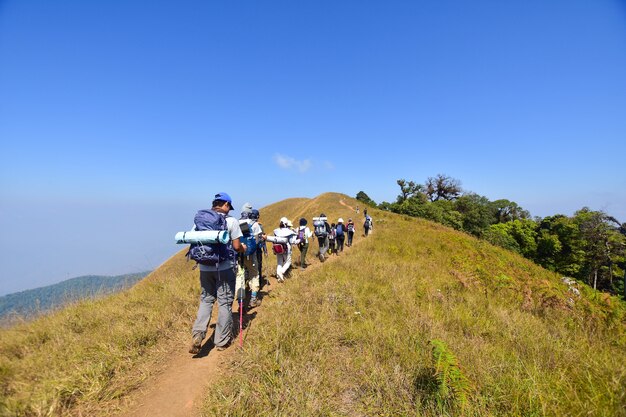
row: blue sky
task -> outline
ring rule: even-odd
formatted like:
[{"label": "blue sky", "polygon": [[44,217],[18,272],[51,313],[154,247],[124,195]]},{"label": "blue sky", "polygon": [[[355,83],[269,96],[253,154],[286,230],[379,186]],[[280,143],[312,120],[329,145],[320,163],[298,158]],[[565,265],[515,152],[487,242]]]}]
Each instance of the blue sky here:
[{"label": "blue sky", "polygon": [[246,200],[258,207],[289,197],[313,197],[328,190],[355,196],[361,189],[377,202],[393,201],[399,193],[397,178],[421,182],[440,173],[459,179],[464,188],[494,200],[507,197],[535,215],[570,214],[584,206],[605,211],[626,223],[626,172],[622,163],[626,147],[626,3],[614,0],[495,1],[237,1],[76,1],[0,0],[0,295],[88,274],[111,275],[153,269],[182,248],[172,243],[175,232],[188,229],[196,209],[207,207],[217,191],[230,192],[238,209]]}]

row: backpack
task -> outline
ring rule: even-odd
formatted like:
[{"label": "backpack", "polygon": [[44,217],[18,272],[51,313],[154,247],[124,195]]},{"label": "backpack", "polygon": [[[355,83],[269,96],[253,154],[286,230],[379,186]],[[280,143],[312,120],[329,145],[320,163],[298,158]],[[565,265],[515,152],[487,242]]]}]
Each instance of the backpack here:
[{"label": "backpack", "polygon": [[241,220],[239,224],[243,235],[240,239],[240,242],[245,244],[247,248],[243,255],[248,256],[256,252],[258,246],[256,238],[253,234],[252,229],[253,224],[247,223],[249,222],[245,220]]},{"label": "backpack", "polygon": [[314,232],[315,236],[322,238],[327,236],[328,234],[328,230],[327,232],[325,221],[319,218],[315,218],[313,224],[315,229]]},{"label": "backpack", "polygon": [[343,224],[338,224],[336,227],[336,236],[344,236],[344,228]]},{"label": "backpack", "polygon": [[287,248],[286,244],[280,243],[273,243],[272,246],[272,250],[275,255],[287,253]]},{"label": "backpack", "polygon": [[354,225],[353,223],[349,223],[347,226],[347,231],[350,232],[354,232]]},{"label": "backpack", "polygon": [[336,228],[331,228],[331,231],[329,235],[329,239],[332,240],[330,241],[335,240],[335,239],[337,235]]},{"label": "backpack", "polygon": [[307,243],[306,232],[305,234],[306,227],[305,226],[301,226],[298,231],[297,238],[299,242],[299,247],[301,247],[301,248],[307,244],[308,242]]},{"label": "backpack", "polygon": [[[208,244],[197,243],[191,244],[186,256],[200,264],[211,266],[215,266],[224,261],[233,258],[233,254],[228,245],[220,243]],[[223,231],[228,229],[226,219],[224,216],[213,210],[207,209],[198,211],[194,219],[195,226],[198,231],[208,230]]]}]

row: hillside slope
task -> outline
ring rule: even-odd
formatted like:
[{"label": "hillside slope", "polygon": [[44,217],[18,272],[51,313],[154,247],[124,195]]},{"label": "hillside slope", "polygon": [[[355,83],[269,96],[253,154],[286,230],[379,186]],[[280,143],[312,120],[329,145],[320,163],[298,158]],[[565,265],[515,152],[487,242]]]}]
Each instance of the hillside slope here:
[{"label": "hillside slope", "polygon": [[[313,242],[308,256],[313,268],[295,271],[283,286],[273,282],[247,332],[243,351],[234,350],[223,379],[212,384],[204,405],[205,415],[459,415],[624,415],[626,368],[619,360],[626,351],[624,307],[618,300],[579,287],[580,296],[558,277],[511,253],[433,223],[370,209],[376,225],[372,237],[357,236],[358,244],[322,265],[314,257],[317,245]],[[197,272],[184,258],[184,248],[129,291],[99,300],[83,302],[23,325],[0,331],[0,409],[4,415],[108,415],[124,409],[135,391],[150,384],[172,354],[186,348],[198,298]],[[261,219],[269,233],[284,215],[296,223],[300,216],[310,219],[323,211],[332,220],[353,216],[357,201],[341,194],[327,193],[313,199],[291,198],[261,209]],[[266,274],[275,268],[275,257],[269,256],[264,267]]]},{"label": "hillside slope", "polygon": [[127,289],[146,276],[149,272],[136,273],[113,276],[106,276],[92,275],[73,278],[51,285],[0,296],[0,320],[9,315],[15,315],[21,318],[27,318],[84,298],[97,297]]}]

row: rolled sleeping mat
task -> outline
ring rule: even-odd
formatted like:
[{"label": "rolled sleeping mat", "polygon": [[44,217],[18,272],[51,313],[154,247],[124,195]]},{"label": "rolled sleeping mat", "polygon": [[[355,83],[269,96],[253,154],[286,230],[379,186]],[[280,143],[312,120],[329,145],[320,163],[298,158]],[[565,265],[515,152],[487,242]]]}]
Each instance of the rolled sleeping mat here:
[{"label": "rolled sleeping mat", "polygon": [[185,231],[176,233],[175,238],[177,244],[192,244],[196,243],[207,244],[220,243],[225,244],[229,242],[230,238],[229,232],[227,230],[221,231],[214,231],[207,230],[203,231]]},{"label": "rolled sleeping mat", "polygon": [[313,217],[313,222],[318,221],[326,222],[327,221],[327,217]]},{"label": "rolled sleeping mat", "polygon": [[287,244],[289,241],[290,240],[286,237],[270,236],[268,235],[266,239],[270,242],[273,243],[282,243]]}]

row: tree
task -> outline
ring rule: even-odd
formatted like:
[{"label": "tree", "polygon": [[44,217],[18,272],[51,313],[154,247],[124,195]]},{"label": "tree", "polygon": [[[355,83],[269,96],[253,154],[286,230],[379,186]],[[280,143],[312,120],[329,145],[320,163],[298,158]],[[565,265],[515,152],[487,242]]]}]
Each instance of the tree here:
[{"label": "tree", "polygon": [[376,204],[365,192],[361,191],[359,191],[356,196],[356,199],[367,205],[376,207]]},{"label": "tree", "polygon": [[494,219],[494,223],[504,223],[510,221],[530,218],[530,213],[522,208],[516,203],[505,199],[500,199],[490,203],[493,213]]},{"label": "tree", "polygon": [[454,203],[455,210],[461,213],[463,221],[463,230],[475,236],[481,236],[485,232],[492,222],[492,214],[489,201],[486,197],[473,193],[469,193],[458,198]]},{"label": "tree", "polygon": [[443,174],[439,174],[435,177],[430,177],[428,178],[425,186],[427,195],[431,202],[443,199],[448,200],[454,200],[461,194],[462,190],[460,181],[457,180]]},{"label": "tree", "polygon": [[407,200],[414,197],[423,192],[423,186],[412,181],[407,182],[407,181],[403,179],[398,179],[397,183],[400,187],[401,193],[398,197],[397,202],[402,203]]}]

